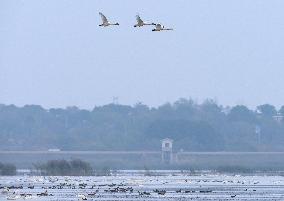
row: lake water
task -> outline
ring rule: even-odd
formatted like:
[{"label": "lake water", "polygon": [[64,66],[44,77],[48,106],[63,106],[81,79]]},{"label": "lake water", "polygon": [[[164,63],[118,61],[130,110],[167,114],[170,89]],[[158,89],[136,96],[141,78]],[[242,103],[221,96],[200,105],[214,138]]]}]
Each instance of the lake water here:
[{"label": "lake water", "polygon": [[80,177],[51,177],[29,176],[0,177],[1,191],[0,196],[0,200],[14,199],[19,200],[29,199],[38,200],[81,200],[85,196],[87,200],[106,200],[104,201],[125,200],[129,201],[132,200],[150,200],[154,201],[165,200],[176,200],[180,201],[195,200],[219,201],[224,200],[243,200],[248,201],[259,200],[284,200],[284,177],[280,176],[251,176],[208,174],[193,176],[181,174],[157,176],[129,175],[124,174],[116,176]]}]

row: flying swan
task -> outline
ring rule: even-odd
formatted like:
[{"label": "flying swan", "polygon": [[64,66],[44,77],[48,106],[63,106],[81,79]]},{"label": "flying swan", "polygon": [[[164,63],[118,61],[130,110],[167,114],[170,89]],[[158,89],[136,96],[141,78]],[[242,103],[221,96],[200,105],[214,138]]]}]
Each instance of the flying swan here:
[{"label": "flying swan", "polygon": [[102,24],[98,25],[100,26],[107,27],[108,26],[115,25],[119,25],[119,23],[110,23],[105,16],[105,15],[100,12],[99,11],[99,15],[100,15],[102,20]]},{"label": "flying swan", "polygon": [[171,28],[165,28],[164,26],[159,23],[157,24],[155,24],[155,29],[152,29],[152,31],[163,31],[174,30]]},{"label": "flying swan", "polygon": [[142,20],[139,15],[136,15],[136,18],[137,24],[134,25],[134,27],[141,27],[145,25],[155,25],[155,23],[147,23]]}]

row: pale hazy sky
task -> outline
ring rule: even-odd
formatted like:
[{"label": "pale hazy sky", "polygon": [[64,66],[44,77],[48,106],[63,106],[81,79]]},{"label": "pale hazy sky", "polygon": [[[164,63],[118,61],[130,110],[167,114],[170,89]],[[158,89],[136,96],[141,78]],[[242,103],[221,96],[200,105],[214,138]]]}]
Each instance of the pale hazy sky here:
[{"label": "pale hazy sky", "polygon": [[[0,0],[0,103],[21,105],[30,104],[39,104],[45,107],[62,107],[74,105],[87,109],[112,102],[112,96],[118,96],[120,104],[134,104],[139,101],[154,106],[173,101],[181,97],[191,97],[199,101],[209,98],[213,98],[223,105],[247,104],[251,107],[268,102],[277,106],[284,105],[284,0],[123,0],[14,0]],[[150,27],[137,29],[133,28],[137,12],[146,20],[160,22],[176,30],[170,32],[152,32]],[[98,26],[100,22],[99,11],[103,12],[113,21],[117,21],[122,25],[118,27],[102,28]]]}]

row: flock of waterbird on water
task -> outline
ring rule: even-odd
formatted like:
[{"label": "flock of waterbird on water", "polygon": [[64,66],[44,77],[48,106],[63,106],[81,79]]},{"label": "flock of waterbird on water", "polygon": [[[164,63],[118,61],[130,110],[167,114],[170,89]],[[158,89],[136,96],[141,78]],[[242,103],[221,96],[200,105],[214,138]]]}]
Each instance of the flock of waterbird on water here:
[{"label": "flock of waterbird on water", "polygon": [[[173,30],[173,28],[164,28],[166,27],[159,23],[149,23],[145,22],[141,19],[139,15],[136,15],[136,18],[137,24],[134,25],[134,27],[140,27],[149,25],[150,26],[155,26],[155,28],[151,30],[153,31],[166,31]],[[109,22],[105,15],[103,13],[99,12],[99,16],[100,15],[102,20],[102,24],[98,25],[104,27],[113,26],[117,26],[120,24],[116,22],[116,23]]]},{"label": "flock of waterbird on water", "polygon": [[[130,178],[126,179],[122,177],[118,180],[113,181],[105,178],[99,180],[95,177],[71,177],[67,176],[63,177],[55,177],[57,176],[49,177],[38,177],[27,177],[13,180],[7,183],[0,183],[0,200],[2,200],[3,196],[7,196],[7,200],[27,200],[25,199],[46,200],[40,198],[49,197],[47,200],[58,200],[58,196],[62,196],[65,192],[68,197],[73,199],[78,198],[78,200],[90,200],[87,198],[106,200],[107,196],[116,197],[118,199],[123,198],[139,200],[142,198],[144,200],[152,200],[152,198],[156,198],[156,200],[162,200],[158,198],[168,198],[162,196],[169,195],[170,196],[179,194],[183,196],[189,195],[188,199],[192,200],[193,196],[198,199],[201,194],[206,195],[212,194],[216,196],[218,189],[208,187],[213,185],[213,183],[218,183],[214,186],[218,186],[225,184],[244,185],[243,187],[239,186],[236,191],[240,194],[240,189],[249,193],[256,192],[255,185],[259,185],[260,182],[256,180],[251,181],[241,180],[239,178],[235,180],[231,179],[207,179],[209,178],[197,179],[179,178],[176,188],[172,184],[165,180],[160,180],[157,178],[148,176],[148,179],[144,180]],[[157,184],[151,187],[153,188],[145,188],[145,181]],[[237,196],[236,194],[226,194],[228,200]],[[232,193],[232,189],[229,191]],[[251,184],[252,186],[248,188]]]}]

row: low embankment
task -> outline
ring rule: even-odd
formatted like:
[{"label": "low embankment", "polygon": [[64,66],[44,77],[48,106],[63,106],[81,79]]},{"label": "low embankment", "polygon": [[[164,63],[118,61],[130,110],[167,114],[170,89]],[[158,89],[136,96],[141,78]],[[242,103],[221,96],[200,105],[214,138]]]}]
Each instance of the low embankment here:
[{"label": "low embankment", "polygon": [[215,170],[240,169],[245,171],[254,170],[284,170],[284,152],[183,152],[174,154],[172,164],[163,164],[161,158],[161,152],[149,152],[145,151],[137,152],[122,152],[100,151],[58,151],[54,152],[48,151],[0,151],[0,162],[14,164],[19,169],[27,169],[31,168],[38,163],[44,163],[50,160],[60,160],[62,159],[67,160],[80,159],[89,163],[92,167],[97,168],[108,167],[114,169],[143,169],[146,167],[150,169],[194,169]]}]

